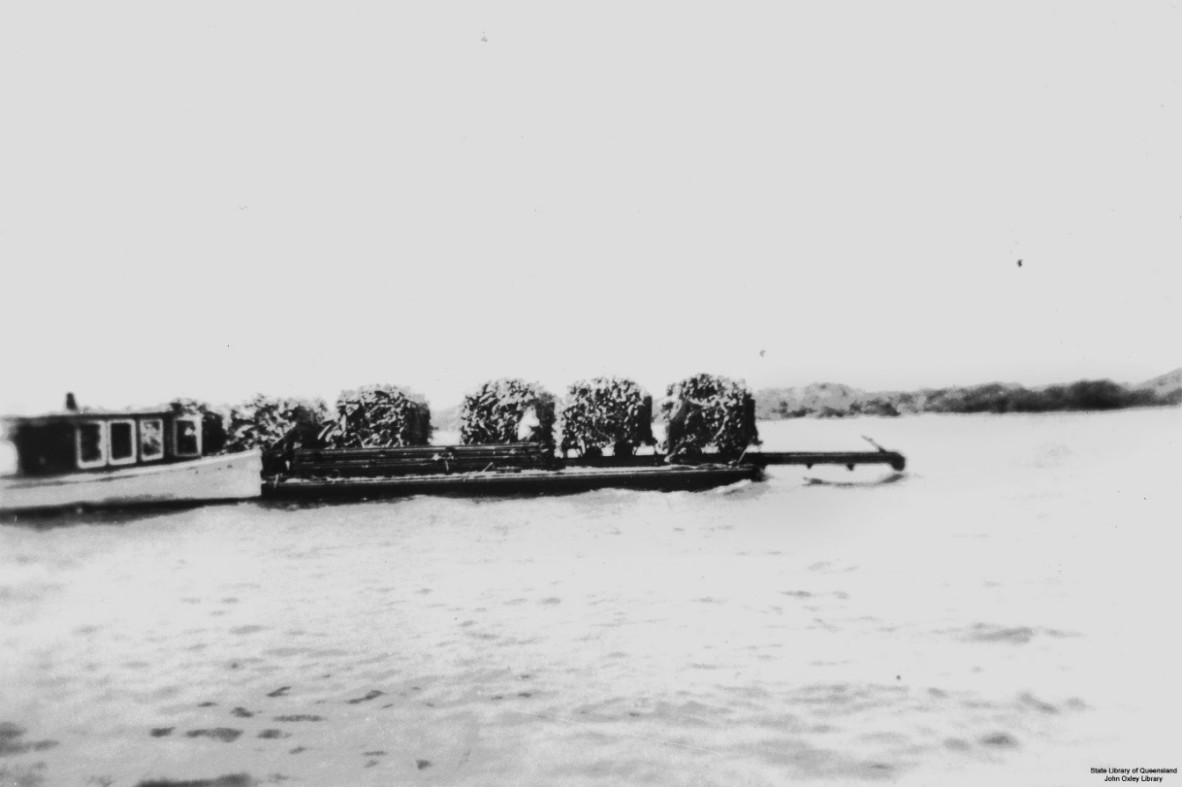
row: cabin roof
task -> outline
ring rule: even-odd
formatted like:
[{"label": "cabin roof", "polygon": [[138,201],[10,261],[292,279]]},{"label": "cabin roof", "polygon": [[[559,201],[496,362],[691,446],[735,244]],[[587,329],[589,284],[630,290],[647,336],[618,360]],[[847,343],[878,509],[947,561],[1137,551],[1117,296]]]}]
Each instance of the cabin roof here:
[{"label": "cabin roof", "polygon": [[187,414],[168,409],[149,409],[147,410],[90,410],[64,411],[33,416],[0,416],[0,424],[11,427],[23,425],[35,426],[62,423],[77,423],[86,421],[110,419],[147,418],[159,418]]}]

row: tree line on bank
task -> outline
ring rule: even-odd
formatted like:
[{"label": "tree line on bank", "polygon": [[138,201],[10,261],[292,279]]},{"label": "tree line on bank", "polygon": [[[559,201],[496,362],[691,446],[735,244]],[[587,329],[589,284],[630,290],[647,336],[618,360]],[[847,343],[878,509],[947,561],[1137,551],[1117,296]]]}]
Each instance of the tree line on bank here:
[{"label": "tree line on bank", "polygon": [[828,418],[864,415],[887,416],[924,412],[945,413],[1040,413],[1062,411],[1101,411],[1138,407],[1182,405],[1182,389],[1175,385],[1143,386],[1125,386],[1109,380],[1082,380],[1072,383],[1031,389],[1018,385],[995,383],[972,386],[902,392],[880,392],[870,393],[839,384],[825,383],[790,389],[765,389],[756,393],[758,416],[763,419],[814,417]]},{"label": "tree line on bank", "polygon": [[[653,397],[634,381],[618,377],[599,377],[573,383],[561,400],[538,384],[512,378],[492,380],[465,396],[460,413],[460,440],[462,444],[532,442],[580,456],[629,455],[641,447],[658,444],[652,433]],[[219,408],[191,399],[177,399],[170,405],[176,411],[201,415],[205,453],[229,452],[278,446],[285,441],[296,446],[330,448],[373,448],[429,445],[433,431],[429,406],[424,398],[404,388],[391,385],[372,385],[341,392],[332,410],[323,400],[259,395],[235,407]],[[660,411],[667,428],[662,450],[678,455],[714,451],[735,456],[758,441],[753,394],[741,383],[721,376],[699,374],[669,385]]]}]

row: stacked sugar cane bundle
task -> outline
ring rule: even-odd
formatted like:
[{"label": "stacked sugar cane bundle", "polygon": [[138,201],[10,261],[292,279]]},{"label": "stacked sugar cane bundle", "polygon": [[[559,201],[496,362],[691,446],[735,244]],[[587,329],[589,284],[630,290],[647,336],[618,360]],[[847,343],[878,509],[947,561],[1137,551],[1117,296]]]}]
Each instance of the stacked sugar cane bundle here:
[{"label": "stacked sugar cane bundle", "polygon": [[554,445],[555,397],[536,383],[528,383],[522,380],[506,378],[487,382],[474,392],[465,396],[460,413],[460,436],[462,444],[491,444],[525,442],[537,442],[552,449]]},{"label": "stacked sugar cane bundle", "polygon": [[278,442],[297,430],[301,443],[313,442],[330,414],[326,405],[322,400],[270,397],[260,394],[248,401],[231,409],[227,431],[226,449],[234,452],[256,448],[266,449],[275,446]]},{"label": "stacked sugar cane bundle", "polygon": [[661,405],[667,425],[666,452],[672,456],[701,453],[704,449],[713,448],[722,456],[737,457],[750,445],[759,443],[755,419],[754,399],[743,384],[721,376],[698,374],[667,387],[668,399]]},{"label": "stacked sugar cane bundle", "polygon": [[216,408],[204,402],[188,398],[179,398],[172,401],[168,406],[174,413],[200,416],[202,435],[202,452],[207,455],[218,453],[224,450],[227,444],[227,423],[229,412],[226,407]]},{"label": "stacked sugar cane bundle", "polygon": [[561,449],[564,453],[573,450],[584,456],[601,454],[604,448],[611,446],[615,455],[631,455],[637,446],[654,444],[651,427],[652,413],[652,399],[635,381],[613,377],[600,377],[574,383],[569,388],[562,412]]},{"label": "stacked sugar cane bundle", "polygon": [[342,391],[336,403],[338,420],[323,434],[328,448],[372,448],[428,445],[432,431],[429,406],[423,397],[398,387],[389,385],[371,385],[352,390]]}]

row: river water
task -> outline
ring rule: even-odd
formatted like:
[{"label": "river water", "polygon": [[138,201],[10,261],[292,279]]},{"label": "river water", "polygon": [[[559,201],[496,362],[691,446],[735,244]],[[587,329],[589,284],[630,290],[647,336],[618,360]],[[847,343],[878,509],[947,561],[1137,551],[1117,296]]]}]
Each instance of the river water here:
[{"label": "river water", "polygon": [[1178,456],[1182,410],[1174,408],[1086,415],[922,416],[761,424],[767,449],[863,449],[862,433],[909,456],[908,471],[772,469],[768,480],[703,493],[599,492],[551,499],[425,499],[302,507],[253,503],[150,515],[78,515],[26,525],[0,525],[0,785],[134,785],[161,780],[230,785],[572,784],[996,783],[1101,784],[1091,767],[1179,767],[1179,511]]}]

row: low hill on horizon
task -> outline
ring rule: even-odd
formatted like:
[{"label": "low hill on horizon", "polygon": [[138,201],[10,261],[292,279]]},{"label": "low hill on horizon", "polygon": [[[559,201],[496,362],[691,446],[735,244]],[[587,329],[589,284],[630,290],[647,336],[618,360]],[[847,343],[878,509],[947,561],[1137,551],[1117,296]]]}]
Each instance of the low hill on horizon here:
[{"label": "low hill on horizon", "polygon": [[1160,396],[1167,397],[1172,395],[1177,396],[1182,390],[1182,366],[1171,371],[1138,384],[1135,388],[1143,390],[1151,390]]}]

